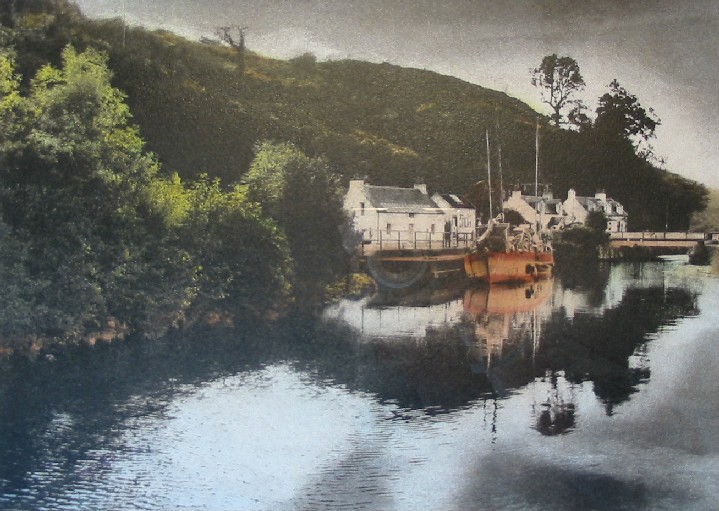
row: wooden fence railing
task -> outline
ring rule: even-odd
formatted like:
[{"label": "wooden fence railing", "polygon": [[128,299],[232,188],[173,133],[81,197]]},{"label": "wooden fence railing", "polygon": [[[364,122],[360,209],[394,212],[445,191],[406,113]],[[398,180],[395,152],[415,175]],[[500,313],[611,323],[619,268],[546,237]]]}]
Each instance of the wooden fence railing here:
[{"label": "wooden fence railing", "polygon": [[374,232],[371,238],[368,233],[364,233],[361,245],[363,255],[380,250],[436,250],[448,248],[457,248],[470,247],[474,241],[476,236],[474,232],[437,233],[401,230],[383,230]]}]

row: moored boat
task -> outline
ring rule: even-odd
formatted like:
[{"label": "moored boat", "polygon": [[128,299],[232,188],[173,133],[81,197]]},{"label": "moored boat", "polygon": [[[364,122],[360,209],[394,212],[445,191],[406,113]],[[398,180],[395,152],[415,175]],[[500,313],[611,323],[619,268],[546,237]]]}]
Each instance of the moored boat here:
[{"label": "moored boat", "polygon": [[554,260],[553,252],[548,240],[542,239],[527,228],[518,228],[512,229],[510,225],[501,223],[497,224],[490,223],[486,231],[477,241],[475,249],[471,252],[465,255],[465,272],[468,277],[491,283],[529,282],[549,277],[553,274]]},{"label": "moored boat", "polygon": [[[464,256],[465,272],[468,277],[491,283],[530,282],[553,276],[554,256],[548,232],[541,230],[537,209],[535,209],[535,218],[531,221],[536,229],[531,229],[530,224],[514,227],[510,224],[493,220],[491,173],[491,165],[489,135],[487,131],[487,170],[488,200],[490,217],[485,232],[478,237],[472,251]],[[535,139],[535,197],[538,192],[539,156],[539,125],[537,124]],[[501,146],[499,153],[500,177],[501,183]],[[499,218],[504,219],[504,205]]]}]

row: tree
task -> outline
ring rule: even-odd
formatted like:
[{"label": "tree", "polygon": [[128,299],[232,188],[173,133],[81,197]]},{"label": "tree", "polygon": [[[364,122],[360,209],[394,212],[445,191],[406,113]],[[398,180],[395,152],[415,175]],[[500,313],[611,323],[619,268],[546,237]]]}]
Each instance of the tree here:
[{"label": "tree", "polygon": [[572,98],[575,93],[584,89],[585,83],[578,64],[575,59],[566,56],[558,57],[556,53],[544,57],[539,67],[532,70],[532,76],[531,83],[540,89],[542,102],[550,106],[553,112],[550,117],[553,122],[558,125],[568,122],[562,111],[573,106],[574,110],[571,118],[577,118],[582,107],[581,102]]},{"label": "tree", "polygon": [[[0,57],[0,122],[3,128],[0,143],[0,215],[8,230],[4,239],[21,269],[0,269],[4,288],[23,290],[12,303],[32,305],[32,333],[64,339],[73,338],[103,326],[105,320],[112,317],[135,330],[162,332],[178,315],[192,294],[193,272],[185,254],[170,242],[176,238],[167,228],[166,212],[152,195],[150,184],[157,179],[159,164],[152,155],[145,152],[137,128],[129,124],[130,114],[123,94],[112,86],[105,54],[92,50],[79,53],[70,46],[63,51],[61,67],[43,66],[35,76],[26,95],[20,95],[11,57]],[[8,317],[2,328],[20,335],[19,324]]]},{"label": "tree", "polygon": [[265,215],[257,204],[248,201],[245,186],[222,191],[219,181],[202,178],[187,186],[175,175],[163,177],[154,155],[146,153],[137,128],[129,124],[130,114],[122,93],[112,86],[105,54],[90,49],[81,53],[67,46],[60,67],[44,66],[30,83],[29,93],[21,94],[12,54],[0,52],[0,286],[6,292],[0,299],[0,335],[20,337],[31,335],[72,340],[101,327],[111,318],[135,331],[158,337],[201,300],[235,314],[246,309],[258,314],[286,300],[291,270],[287,244],[275,221]]},{"label": "tree", "polygon": [[307,52],[293,58],[289,61],[293,71],[299,78],[303,78],[305,79],[311,77],[313,73],[315,73],[317,69],[317,58],[313,53]]},{"label": "tree", "polygon": [[176,182],[164,189],[180,203],[174,210],[178,214],[179,232],[182,247],[191,255],[197,275],[197,289],[200,307],[236,313],[242,310],[249,310],[260,315],[270,308],[279,306],[286,300],[291,280],[291,266],[286,239],[273,220],[262,213],[258,204],[248,201],[245,187],[239,185],[227,191],[222,191],[219,180],[202,176],[188,186],[178,188]]},{"label": "tree", "polygon": [[293,145],[265,142],[257,145],[255,157],[246,178],[249,199],[260,204],[265,212],[276,221],[287,237],[294,266],[296,296],[301,298],[305,304],[316,305],[322,300],[326,286],[334,282],[346,269],[347,256],[342,244],[342,229],[347,221],[342,208],[342,191],[339,180],[324,160],[308,157]]},{"label": "tree", "polygon": [[588,228],[602,233],[606,231],[608,222],[607,218],[604,212],[600,210],[596,211],[590,211],[587,216],[586,221],[586,227]]},{"label": "tree", "polygon": [[[32,82],[29,95],[16,99],[15,115],[4,119],[11,124],[2,152],[0,203],[3,218],[17,236],[21,236],[31,247],[27,260],[29,274],[50,282],[45,302],[51,307],[68,314],[57,313],[51,330],[59,334],[79,328],[83,322],[108,314],[108,304],[101,292],[103,268],[116,266],[123,251],[115,243],[125,232],[134,232],[135,215],[119,207],[133,192],[127,173],[140,174],[152,168],[152,162],[142,156],[138,133],[127,125],[129,113],[118,90],[112,88],[104,56],[92,50],[81,54],[68,47],[63,54],[63,68],[43,67]],[[109,235],[117,228],[116,236]]]},{"label": "tree", "polygon": [[[225,42],[237,51],[238,64],[238,68],[240,75],[243,75],[245,70],[245,31],[248,27],[240,27],[236,24],[231,26],[226,26],[218,27],[216,32],[220,37],[223,42]],[[234,30],[237,34],[237,40],[232,36]]]},{"label": "tree", "polygon": [[596,111],[597,115],[595,122],[596,129],[606,135],[625,139],[631,142],[639,155],[647,159],[654,153],[648,140],[655,137],[655,130],[662,123],[651,108],[647,110],[640,104],[636,96],[631,94],[614,79],[609,85],[610,91],[599,98],[599,105]]}]

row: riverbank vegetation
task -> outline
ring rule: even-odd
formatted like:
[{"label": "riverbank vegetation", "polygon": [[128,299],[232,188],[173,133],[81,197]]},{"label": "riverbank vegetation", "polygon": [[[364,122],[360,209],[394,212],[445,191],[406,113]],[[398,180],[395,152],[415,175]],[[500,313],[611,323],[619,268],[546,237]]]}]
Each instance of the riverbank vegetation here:
[{"label": "riverbank vegetation", "polygon": [[361,175],[374,184],[409,186],[422,180],[433,190],[470,193],[479,176],[486,175],[485,131],[501,142],[505,185],[533,181],[535,125],[540,123],[542,181],[553,183],[556,196],[571,187],[588,196],[601,189],[627,206],[634,230],[669,225],[676,229],[705,203],[704,187],[653,165],[624,137],[610,138],[598,125],[586,124],[577,131],[560,129],[525,104],[502,93],[427,71],[353,61],[319,62],[310,54],[284,62],[253,54],[251,38],[241,47],[192,42],[170,33],[126,27],[121,20],[91,21],[67,0],[36,0],[0,4],[0,284],[0,334],[5,344],[36,344],[44,340],[93,340],[134,333],[159,336],[172,327],[208,320],[226,322],[242,317],[272,318],[294,306],[314,308],[338,291],[348,267],[341,196],[348,179]]},{"label": "riverbank vegetation", "polygon": [[607,220],[603,212],[593,211],[588,214],[586,224],[571,227],[554,233],[553,244],[557,264],[562,267],[583,267],[587,264],[595,264],[599,259],[602,251],[609,242],[609,235],[606,231]]},{"label": "riverbank vegetation", "polygon": [[[338,181],[323,161],[306,157],[293,146],[268,143],[258,146],[247,184],[221,185],[220,180],[203,175],[186,183],[176,174],[164,174],[156,157],[144,151],[138,129],[129,123],[130,114],[122,93],[111,85],[106,55],[91,48],[79,53],[69,45],[62,53],[60,67],[44,65],[24,88],[10,49],[0,55],[0,122],[3,134],[0,143],[0,237],[0,277],[5,292],[0,297],[0,336],[9,345],[112,337],[124,333],[164,334],[170,326],[190,323],[205,312],[219,318],[262,317],[292,303],[298,296],[311,303],[321,302],[323,290],[345,270],[339,250],[317,253],[323,242],[341,249],[339,225],[343,222]],[[304,231],[303,225],[319,225],[320,218],[326,222],[324,230]],[[310,260],[322,264],[314,269]]]},{"label": "riverbank vegetation", "polygon": [[706,209],[697,212],[693,215],[690,226],[691,230],[697,232],[706,232],[719,230],[719,190],[714,189],[709,191],[708,201]]}]

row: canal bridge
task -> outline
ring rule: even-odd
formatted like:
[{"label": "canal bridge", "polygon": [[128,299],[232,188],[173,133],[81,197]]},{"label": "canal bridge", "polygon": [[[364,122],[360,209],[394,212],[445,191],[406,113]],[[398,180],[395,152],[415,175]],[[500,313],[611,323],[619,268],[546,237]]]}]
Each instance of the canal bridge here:
[{"label": "canal bridge", "polygon": [[[377,256],[391,258],[403,258],[412,254],[416,257],[431,259],[435,257],[451,254],[456,257],[469,251],[477,238],[477,233],[439,233],[390,230],[377,232],[374,239],[363,238],[360,244],[359,257]],[[609,232],[609,249],[620,249],[628,247],[642,247],[659,250],[676,251],[688,250],[700,242],[711,244],[719,244],[719,232],[657,231],[632,231],[628,232]]]},{"label": "canal bridge", "polygon": [[612,248],[633,247],[642,247],[658,249],[688,249],[693,247],[699,242],[710,242],[714,241],[719,243],[719,233],[689,232],[673,232],[669,231],[665,232],[655,232],[642,231],[638,232],[610,232],[610,245]]}]

